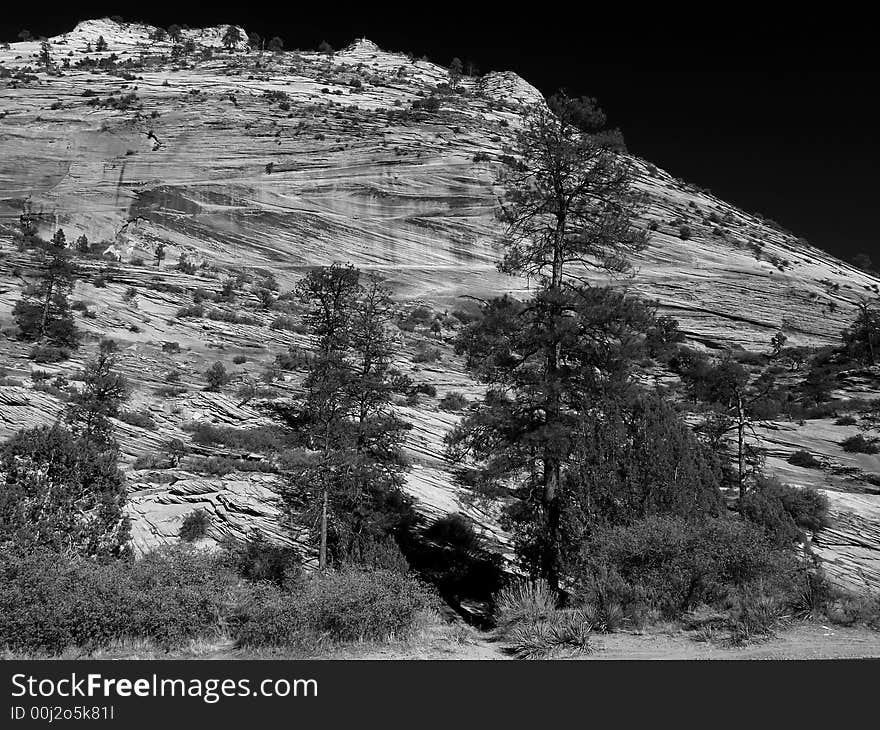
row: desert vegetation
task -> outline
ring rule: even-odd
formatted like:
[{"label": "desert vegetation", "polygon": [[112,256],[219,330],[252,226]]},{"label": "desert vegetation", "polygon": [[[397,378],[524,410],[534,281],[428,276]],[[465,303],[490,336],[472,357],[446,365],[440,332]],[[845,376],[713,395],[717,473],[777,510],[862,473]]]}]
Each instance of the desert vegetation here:
[{"label": "desert vegetation", "polygon": [[[458,58],[436,85],[415,90],[406,81],[416,60],[403,58],[392,79],[321,44],[320,55],[285,53],[282,41],[224,26],[216,50],[197,47],[191,30],[173,26],[150,35],[165,79],[151,88],[114,40],[70,65],[93,86],[39,108],[66,114],[74,102],[101,120],[102,136],[115,118],[152,131],[137,144],[173,144],[154,105],[156,93],[173,94],[181,115],[259,111],[243,132],[278,145],[279,157],[253,166],[262,183],[290,182],[287,148],[342,156],[356,133],[368,156],[435,160],[401,141],[440,127],[460,164],[483,181],[495,175],[501,233],[498,267],[518,295],[412,299],[408,269],[380,276],[372,263],[289,267],[279,248],[257,264],[229,259],[233,230],[206,246],[192,226],[214,216],[174,212],[181,230],[160,242],[158,233],[83,234],[61,217],[25,209],[0,259],[9,272],[8,367],[0,375],[11,410],[29,398],[51,424],[20,429],[0,447],[0,650],[30,656],[111,651],[140,642],[174,655],[200,642],[230,642],[241,655],[323,656],[345,645],[409,640],[439,608],[455,610],[516,658],[575,656],[595,651],[597,634],[671,624],[698,638],[736,646],[802,619],[877,626],[878,601],[845,594],[825,577],[813,544],[832,519],[823,493],[775,479],[768,464],[808,479],[832,472],[873,484],[867,465],[879,449],[875,401],[859,394],[874,375],[880,330],[876,301],[863,298],[844,331],[823,347],[799,346],[799,323],[773,321],[761,347],[727,346],[724,333],[696,332],[628,285],[636,261],[653,238],[692,254],[708,240],[791,267],[746,219],[707,202],[681,183],[666,200],[670,213],[648,210],[637,164],[593,100],[554,95],[545,106],[523,106],[488,96]],[[130,484],[181,487],[159,547],[134,555],[129,519]],[[255,82],[252,95],[180,87],[181,72],[213,58],[212,72]],[[793,438],[788,450],[765,448],[769,429],[837,424],[824,448]],[[241,498],[243,518],[265,528],[246,535],[223,521],[220,507]],[[181,210],[224,209],[223,193],[201,193],[176,200]],[[294,83],[282,90],[263,87],[289,70],[316,88],[308,104]],[[59,46],[46,43],[39,50],[41,76],[61,62]],[[416,498],[444,478],[441,515]],[[370,204],[405,205],[408,196],[377,188]],[[435,241],[436,219],[421,215],[411,228]],[[3,84],[32,84],[27,72],[0,69]],[[465,276],[472,260],[462,246],[456,253],[455,276]],[[359,109],[355,101],[368,91],[379,111]],[[652,185],[665,185],[668,175],[648,165]],[[372,150],[369,132],[376,123],[385,131]],[[491,131],[474,134],[475,109]],[[818,307],[816,291],[791,293]],[[214,490],[235,492],[228,502],[213,502]],[[828,283],[828,312],[840,292]],[[141,154],[133,141],[119,155]],[[111,327],[118,342],[95,333]]]}]

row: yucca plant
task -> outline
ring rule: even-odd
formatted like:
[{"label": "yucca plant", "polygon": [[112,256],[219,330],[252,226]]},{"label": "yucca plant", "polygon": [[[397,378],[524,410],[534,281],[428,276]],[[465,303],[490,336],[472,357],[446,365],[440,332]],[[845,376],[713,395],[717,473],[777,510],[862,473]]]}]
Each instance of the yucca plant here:
[{"label": "yucca plant", "polygon": [[556,594],[542,578],[534,581],[522,580],[513,581],[502,589],[495,597],[495,617],[497,626],[503,630],[508,629],[520,624],[533,624],[547,619],[556,608],[558,600]]}]

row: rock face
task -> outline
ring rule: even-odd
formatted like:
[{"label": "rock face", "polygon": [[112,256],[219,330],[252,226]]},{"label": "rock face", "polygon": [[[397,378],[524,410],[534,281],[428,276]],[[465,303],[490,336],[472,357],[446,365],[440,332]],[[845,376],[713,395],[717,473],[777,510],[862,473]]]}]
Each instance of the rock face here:
[{"label": "rock face", "polygon": [[[93,19],[50,41],[54,70],[38,67],[38,42],[16,43],[0,53],[0,224],[0,324],[7,326],[30,261],[10,244],[26,209],[45,237],[61,226],[71,241],[82,234],[121,263],[91,259],[82,263],[91,276],[74,294],[92,314],[77,324],[91,334],[112,336],[124,345],[125,368],[139,387],[132,407],[150,409],[158,425],[154,431],[120,423],[120,437],[129,460],[160,449],[169,436],[190,439],[182,424],[194,420],[247,426],[266,422],[258,409],[233,393],[202,394],[203,370],[214,360],[224,360],[242,382],[291,345],[307,345],[302,334],[269,326],[278,314],[260,310],[254,288],[243,283],[230,310],[249,312],[247,322],[174,316],[198,287],[216,291],[225,275],[274,276],[286,291],[308,266],[346,260],[387,280],[402,301],[452,310],[461,296],[527,291],[527,284],[497,272],[499,226],[494,216],[499,159],[513,139],[526,105],[544,103],[538,90],[510,71],[461,80],[461,93],[441,94],[436,112],[417,108],[438,84],[449,82],[446,68],[381,49],[364,38],[335,54],[226,52],[222,48],[223,27],[183,31],[198,47],[194,54],[179,56],[168,41],[152,41],[150,26]],[[694,343],[713,349],[736,347],[766,351],[771,336],[782,330],[791,344],[820,345],[835,342],[861,296],[880,292],[876,279],[641,160],[633,160],[648,202],[643,221],[653,229],[631,287],[657,300]],[[142,547],[174,538],[183,514],[198,506],[213,512],[212,537],[256,526],[282,539],[272,475],[250,472],[215,478],[175,472],[162,475],[130,472],[136,543]],[[803,439],[831,463],[841,459],[839,426],[779,424],[770,464],[796,483],[813,484],[832,492],[837,524],[815,540],[844,579],[860,575],[879,585],[876,492],[868,478],[878,465],[858,463],[844,480],[829,470],[806,470],[788,466],[785,457]],[[503,545],[494,517],[462,504],[442,456],[442,437],[456,419],[427,398],[420,406],[401,410],[414,425],[409,446],[414,462],[408,486],[430,516],[463,509]],[[30,387],[25,345],[8,336],[2,346],[9,375],[23,384],[0,386],[0,435],[53,419],[62,406],[54,394]],[[444,392],[480,393],[451,352],[448,329],[433,343],[443,351],[440,364],[419,365],[403,356],[399,367]],[[168,396],[154,392],[173,368],[188,392]],[[401,335],[404,354],[431,335],[419,330]],[[192,274],[173,268],[182,254],[197,265]],[[71,375],[82,363],[76,360],[48,371]],[[102,53],[85,50],[102,35],[110,48]],[[165,262],[153,265],[157,244],[165,245]],[[281,396],[295,388],[293,381],[275,384]],[[162,350],[165,342],[179,342],[180,353]],[[247,363],[233,367],[228,360],[245,355]],[[478,151],[490,161],[474,161]]]}]

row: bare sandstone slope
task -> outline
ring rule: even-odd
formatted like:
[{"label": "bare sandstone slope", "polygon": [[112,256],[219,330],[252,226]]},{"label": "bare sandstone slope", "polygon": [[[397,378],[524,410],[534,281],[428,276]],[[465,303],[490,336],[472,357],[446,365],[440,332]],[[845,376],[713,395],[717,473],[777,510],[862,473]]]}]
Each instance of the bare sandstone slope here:
[{"label": "bare sandstone slope", "polygon": [[[196,52],[173,59],[171,42],[151,41],[149,26],[93,19],[50,41],[56,73],[37,66],[37,42],[15,43],[0,52],[0,309],[7,383],[0,388],[0,435],[56,417],[60,399],[28,381],[27,347],[7,328],[29,261],[10,244],[24,210],[30,211],[44,237],[63,227],[70,241],[83,234],[120,263],[91,258],[75,295],[91,313],[77,324],[93,336],[108,335],[124,344],[126,370],[139,386],[132,406],[151,410],[156,430],[120,423],[121,440],[129,460],[161,449],[170,436],[190,440],[181,426],[191,420],[245,426],[267,423],[256,402],[243,403],[233,387],[220,394],[202,393],[204,367],[222,359],[240,380],[253,375],[291,344],[308,344],[297,332],[269,327],[277,313],[260,310],[254,286],[243,283],[231,310],[250,315],[242,322],[174,316],[199,287],[215,291],[227,273],[258,279],[272,274],[287,291],[307,266],[345,260],[386,278],[402,301],[451,310],[459,296],[526,290],[526,283],[499,274],[494,181],[526,105],[544,102],[538,90],[509,71],[461,80],[465,94],[442,95],[438,110],[420,108],[434,87],[447,81],[447,69],[360,41],[330,56],[313,52],[258,54],[222,50],[222,28],[183,31],[197,46]],[[632,286],[658,301],[695,343],[711,348],[767,349],[770,336],[782,330],[793,344],[831,344],[850,320],[859,297],[880,291],[876,279],[640,160],[634,160],[650,203],[643,222],[654,229]],[[794,483],[813,484],[831,492],[836,525],[815,539],[839,575],[850,582],[880,585],[880,496],[870,477],[880,466],[872,456],[856,463],[837,446],[846,429],[811,420],[804,425],[781,423],[769,433],[772,466]],[[170,470],[130,470],[131,508],[139,547],[174,538],[185,513],[200,505],[213,513],[211,537],[243,532],[255,525],[283,540],[272,474],[246,472],[214,477]],[[503,543],[492,516],[462,505],[442,457],[442,436],[457,419],[428,399],[401,412],[414,424],[409,444],[414,466],[407,485],[429,515],[464,509]],[[415,364],[409,356],[428,332],[401,333],[401,369],[445,392],[479,393],[449,349],[450,328],[432,343],[443,350],[441,363]],[[787,454],[805,446],[825,459],[825,468],[811,471],[786,464]],[[185,392],[170,396],[155,393],[171,368],[178,368]],[[875,373],[842,385],[842,392],[874,392]],[[72,362],[43,369],[72,375],[94,346],[86,345]],[[186,274],[173,267],[181,255],[206,266]],[[296,386],[287,375],[275,388],[282,397]],[[158,243],[167,246],[162,266],[151,263]],[[179,342],[180,353],[162,350],[165,342]],[[197,446],[196,453],[219,454],[221,450]],[[109,50],[92,50],[101,35]],[[234,355],[246,355],[247,363],[232,366]]]}]

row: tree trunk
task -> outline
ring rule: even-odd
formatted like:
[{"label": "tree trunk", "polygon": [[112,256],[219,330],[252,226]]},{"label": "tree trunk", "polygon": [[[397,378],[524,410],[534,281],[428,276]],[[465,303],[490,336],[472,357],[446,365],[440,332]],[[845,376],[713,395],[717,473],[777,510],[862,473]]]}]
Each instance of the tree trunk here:
[{"label": "tree trunk", "polygon": [[744,431],[746,423],[742,399],[741,395],[737,395],[737,407],[738,421],[737,425],[738,441],[738,475],[739,497],[742,498],[745,493],[745,475],[744,452]]},{"label": "tree trunk", "polygon": [[328,497],[329,490],[326,484],[323,493],[323,498],[320,536],[319,563],[319,572],[323,573],[326,569],[327,561],[327,528],[328,506]]},{"label": "tree trunk", "polygon": [[52,295],[54,290],[55,278],[54,273],[50,273],[50,275],[47,279],[46,286],[47,287],[45,299],[44,301],[39,334],[41,340],[45,337],[46,325],[47,325],[49,309]]}]

